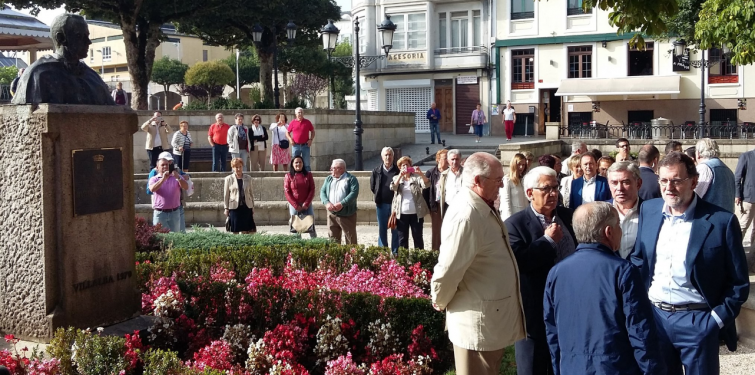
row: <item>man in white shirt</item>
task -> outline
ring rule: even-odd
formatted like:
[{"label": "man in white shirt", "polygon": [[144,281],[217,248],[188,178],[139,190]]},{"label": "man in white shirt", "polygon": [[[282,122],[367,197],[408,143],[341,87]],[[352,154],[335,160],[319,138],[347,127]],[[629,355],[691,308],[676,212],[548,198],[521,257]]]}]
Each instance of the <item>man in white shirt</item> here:
[{"label": "man in white shirt", "polygon": [[642,184],[639,169],[635,163],[627,161],[613,163],[609,168],[607,174],[608,182],[613,199],[613,205],[619,213],[620,225],[623,233],[618,253],[622,258],[627,259],[633,250],[639,224],[639,208],[642,201],[638,196],[638,192]]},{"label": "man in white shirt", "polygon": [[586,153],[581,155],[580,164],[584,176],[572,181],[570,192],[569,208],[576,209],[579,205],[596,201],[607,201],[611,199],[611,196],[606,178],[598,175],[597,164],[594,155],[590,153]]},{"label": "man in white shirt", "polygon": [[462,188],[462,175],[463,169],[462,165],[461,152],[457,149],[448,150],[447,157],[449,168],[442,172],[437,186],[438,196],[437,198],[440,203],[441,217],[444,216],[449,204]]},{"label": "man in white shirt", "polygon": [[724,209],[699,198],[695,193],[698,177],[693,160],[680,152],[671,152],[660,161],[659,182],[663,199],[646,200],[641,206],[638,233],[631,260],[640,270],[650,300],[654,307],[655,322],[659,329],[659,339],[669,374],[703,375],[719,373],[719,337],[723,338],[730,351],[736,350],[737,342],[735,320],[749,293],[748,269],[742,242],[741,230],[735,216]]}]

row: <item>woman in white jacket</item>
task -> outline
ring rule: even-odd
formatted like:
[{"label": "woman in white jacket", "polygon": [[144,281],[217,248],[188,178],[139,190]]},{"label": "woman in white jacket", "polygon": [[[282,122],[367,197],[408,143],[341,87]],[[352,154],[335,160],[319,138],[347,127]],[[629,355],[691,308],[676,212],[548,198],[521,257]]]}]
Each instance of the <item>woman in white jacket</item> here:
[{"label": "woman in white jacket", "polygon": [[227,142],[229,146],[229,152],[232,156],[232,159],[239,158],[243,161],[242,169],[246,170],[245,166],[249,165],[248,157],[250,137],[249,136],[249,129],[243,124],[244,116],[240,113],[235,114],[235,125],[232,125],[228,131],[227,136]]},{"label": "woman in white jacket", "polygon": [[567,161],[567,165],[572,175],[564,176],[560,182],[560,191],[562,195],[564,207],[569,207],[570,203],[570,194],[571,186],[573,181],[582,177],[583,173],[580,165],[581,155],[572,155]]},{"label": "woman in white jacket", "polygon": [[523,187],[522,180],[527,170],[527,160],[523,153],[515,154],[510,163],[510,171],[509,175],[504,177],[504,186],[499,190],[500,204],[500,210],[501,220],[505,220],[512,215],[524,209],[528,206],[529,202],[527,198]]}]

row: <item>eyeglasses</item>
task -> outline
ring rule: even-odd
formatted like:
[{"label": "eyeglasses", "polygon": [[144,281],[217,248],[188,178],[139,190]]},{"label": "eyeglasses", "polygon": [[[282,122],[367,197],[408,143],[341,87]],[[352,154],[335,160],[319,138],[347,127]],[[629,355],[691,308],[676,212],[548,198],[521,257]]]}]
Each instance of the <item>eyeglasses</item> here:
[{"label": "eyeglasses", "polygon": [[487,180],[491,180],[496,183],[498,184],[502,184],[503,182],[503,177],[496,179],[491,179],[490,177],[484,176],[478,176],[484,178]]},{"label": "eyeglasses", "polygon": [[617,147],[619,148],[629,148],[629,145],[627,144],[622,144]]},{"label": "eyeglasses", "polygon": [[554,192],[558,193],[558,186],[545,186],[541,187],[534,187],[533,189],[539,190],[545,194],[545,195],[549,195]]},{"label": "eyeglasses", "polygon": [[667,186],[671,184],[675,187],[679,186],[686,181],[691,179],[691,177],[687,177],[689,178],[681,179],[671,179],[673,180],[659,178],[658,183],[662,186]]}]

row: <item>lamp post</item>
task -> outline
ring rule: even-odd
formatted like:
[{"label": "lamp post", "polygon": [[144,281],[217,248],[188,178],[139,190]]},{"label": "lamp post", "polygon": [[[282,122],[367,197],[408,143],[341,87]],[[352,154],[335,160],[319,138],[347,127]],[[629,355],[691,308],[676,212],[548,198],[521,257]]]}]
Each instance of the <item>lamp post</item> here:
[{"label": "lamp post", "polygon": [[[354,20],[354,30],[355,40],[352,48],[354,52],[354,56],[331,58],[347,67],[355,69],[355,81],[356,101],[354,129],[355,137],[355,170],[360,171],[364,169],[363,165],[362,150],[363,152],[362,139],[363,132],[361,119],[360,80],[360,69],[368,67],[374,62],[379,59],[386,58],[392,46],[393,37],[397,26],[390,20],[390,16],[386,14],[386,18],[377,28],[380,33],[382,44],[382,48],[385,52],[385,55],[369,56],[360,56],[359,49],[359,23],[358,18]],[[329,42],[331,36],[323,34],[323,42],[325,47],[325,40],[327,37]]]},{"label": "lamp post", "polygon": [[[273,46],[271,47],[273,54],[274,84],[273,92],[274,96],[274,102],[275,108],[280,108],[278,74],[277,52],[278,48],[277,39],[277,28],[274,24],[272,28],[273,34]],[[260,24],[256,24],[252,29],[252,38],[258,49],[261,49],[261,42],[264,29]],[[289,21],[286,27],[287,38],[289,43],[293,43],[296,37],[297,27],[292,21]]]},{"label": "lamp post", "polygon": [[[706,112],[705,95],[705,69],[718,62],[719,61],[710,61],[709,59],[705,59],[705,51],[701,50],[701,60],[690,60],[689,62],[690,66],[700,69],[700,74],[701,78],[700,85],[701,92],[700,99],[698,129],[698,138],[704,138],[705,134],[704,130],[705,126],[705,116]],[[689,53],[685,39],[679,39],[673,42],[674,49],[674,53],[677,57],[681,57]],[[723,54],[722,58],[725,58],[726,52],[722,50]]]},{"label": "lamp post", "polygon": [[[327,51],[328,59],[331,60],[331,53],[335,48],[337,43],[338,35],[340,31],[333,23],[332,19],[328,19],[328,24],[321,29],[320,31],[322,35],[323,43],[323,48]],[[334,79],[333,72],[331,66],[330,77],[330,88],[328,94],[329,109],[333,109],[334,105],[333,101],[334,99]]]},{"label": "lamp post", "polygon": [[240,52],[238,48],[237,47],[235,51],[236,57],[236,94],[237,100],[240,100],[240,88],[239,67],[239,62]]}]

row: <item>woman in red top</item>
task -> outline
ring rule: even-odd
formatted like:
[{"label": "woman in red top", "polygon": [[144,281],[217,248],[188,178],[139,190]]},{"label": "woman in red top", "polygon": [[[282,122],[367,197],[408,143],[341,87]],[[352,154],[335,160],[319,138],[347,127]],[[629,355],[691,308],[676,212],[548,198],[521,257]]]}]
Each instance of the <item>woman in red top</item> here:
[{"label": "woman in red top", "polygon": [[[315,186],[313,176],[304,167],[304,163],[301,155],[297,155],[292,159],[289,173],[285,175],[284,186],[285,197],[289,204],[289,212],[292,216],[298,213],[303,213],[307,215],[314,215],[312,202],[315,192]],[[316,238],[316,232],[313,224],[313,229],[310,233],[311,238]]]}]

